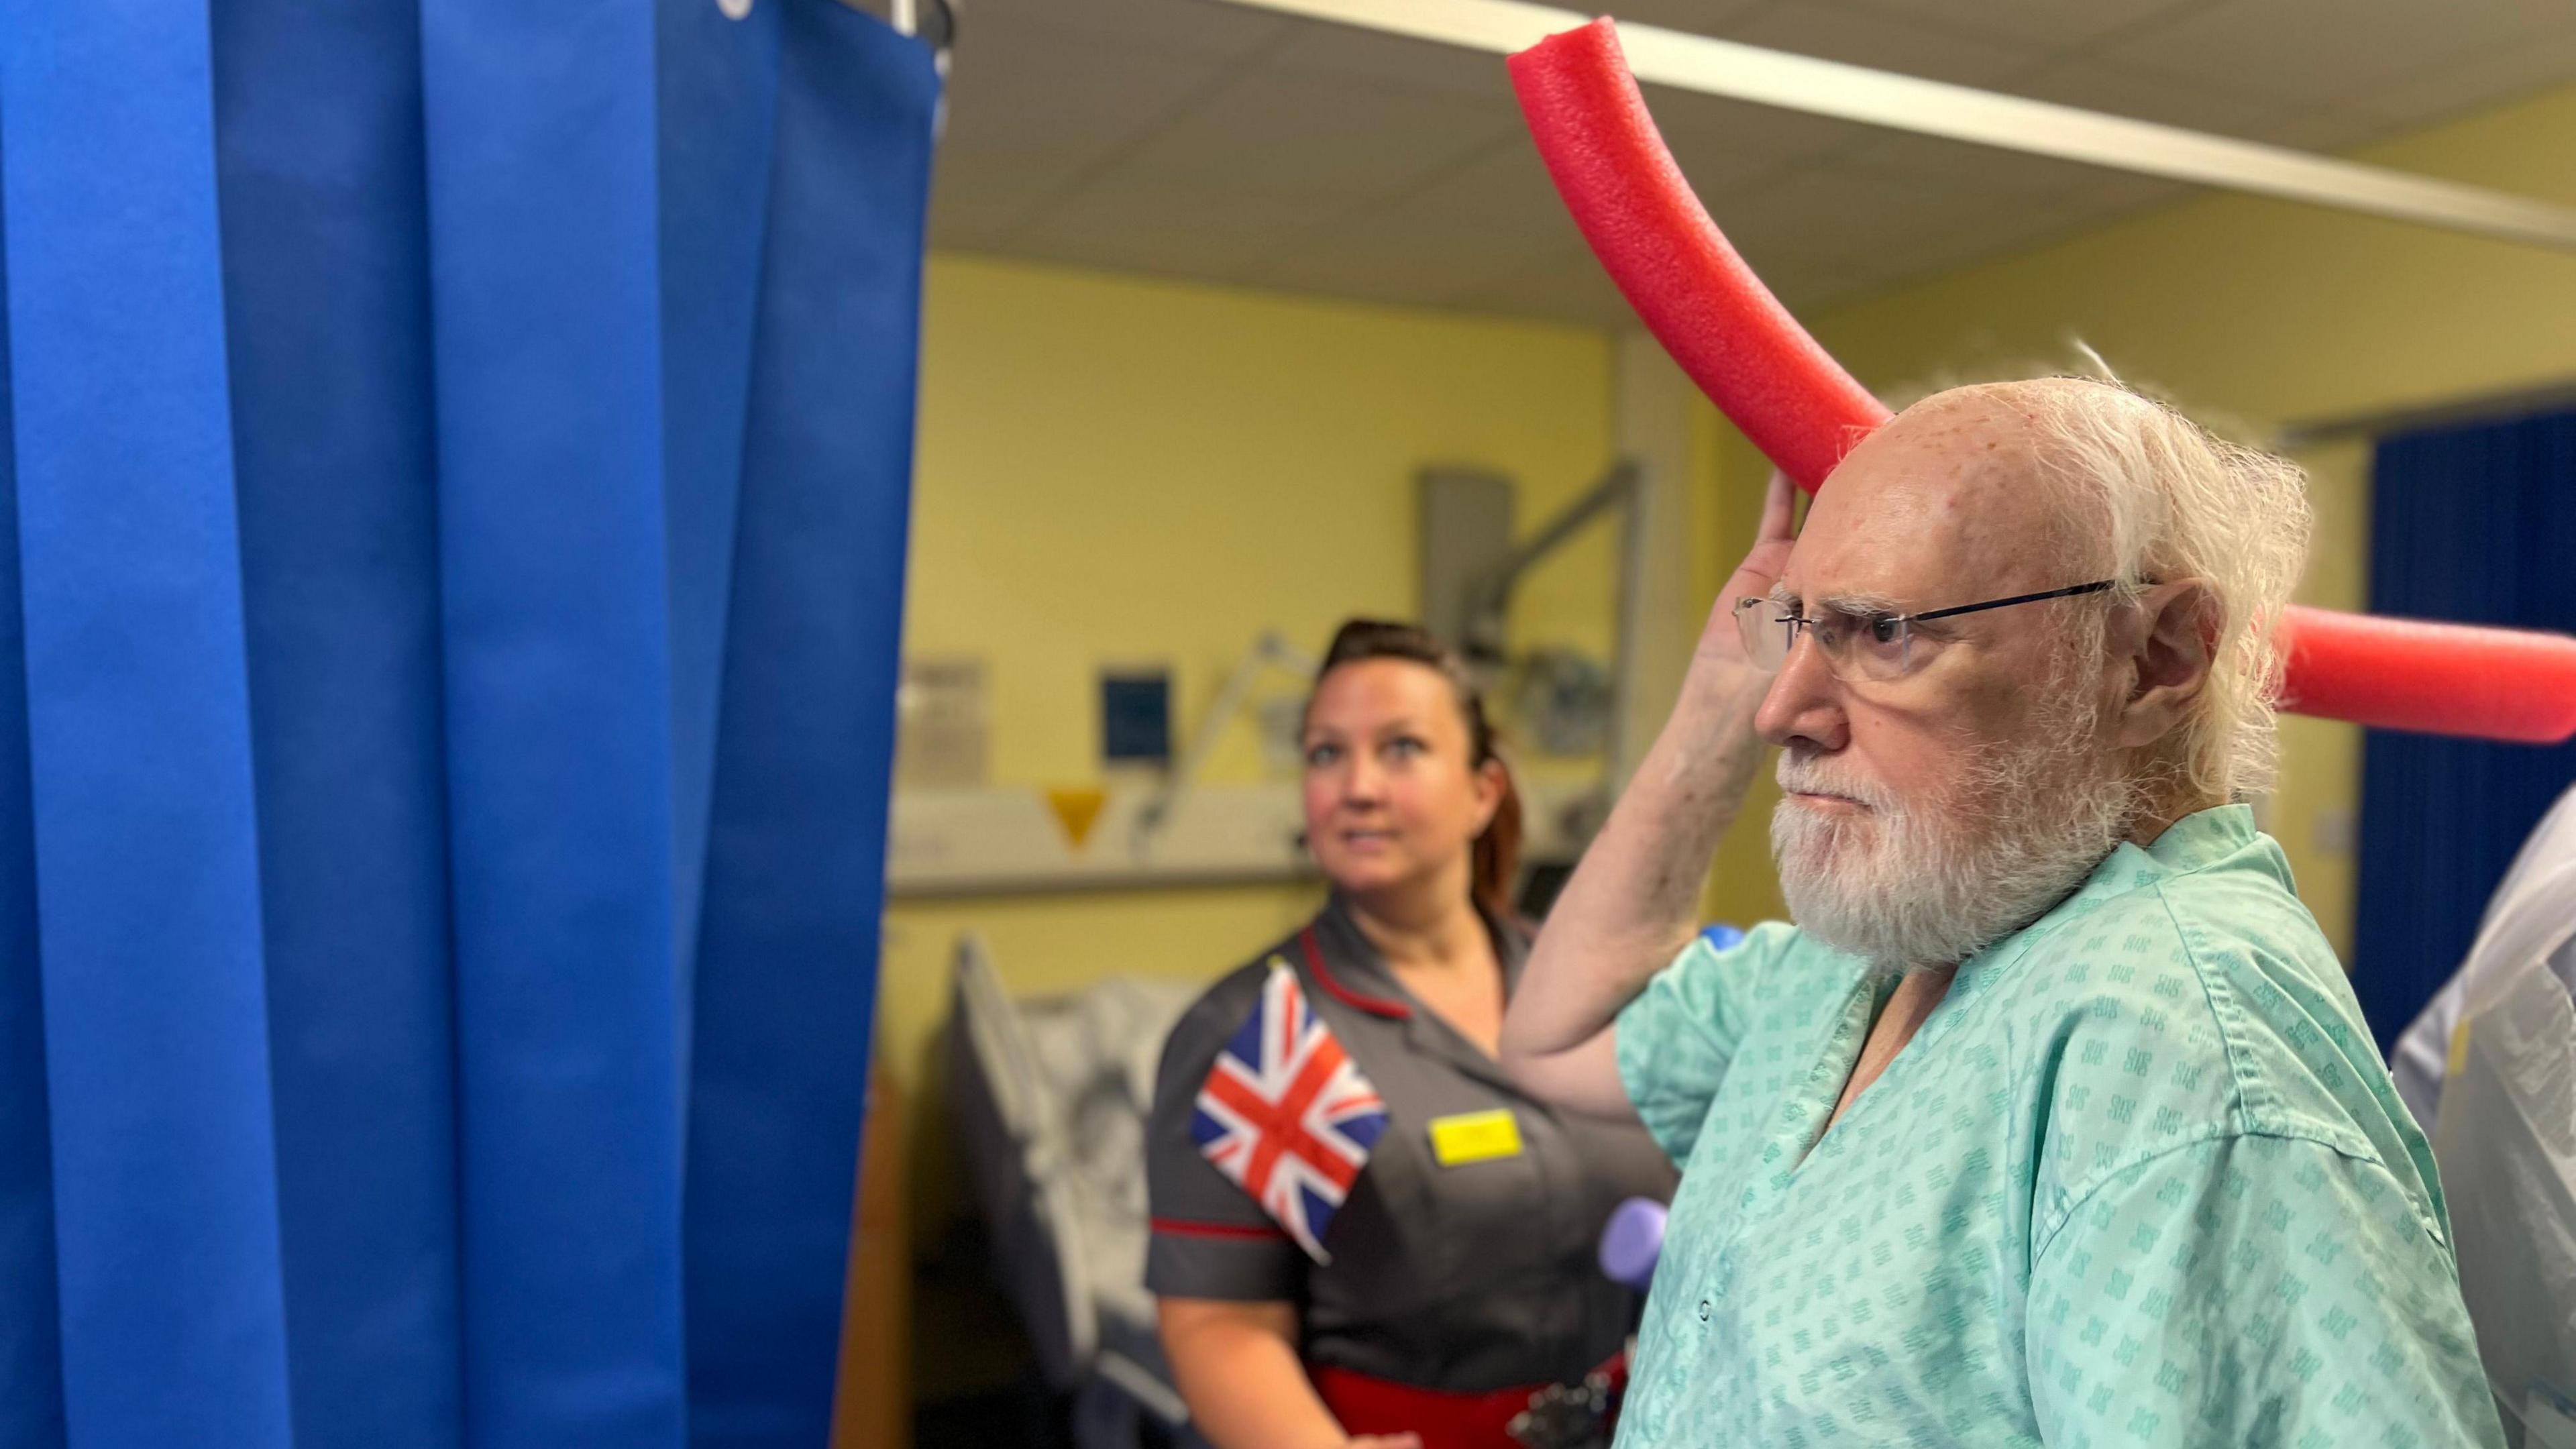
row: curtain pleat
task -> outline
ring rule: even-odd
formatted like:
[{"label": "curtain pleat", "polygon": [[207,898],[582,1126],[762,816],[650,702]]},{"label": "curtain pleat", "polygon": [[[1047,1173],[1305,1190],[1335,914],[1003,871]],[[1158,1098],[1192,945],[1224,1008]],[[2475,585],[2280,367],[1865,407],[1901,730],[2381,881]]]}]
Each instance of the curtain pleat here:
[{"label": "curtain pleat", "polygon": [[[2354,984],[2383,1052],[2465,959],[2488,899],[2520,846],[2552,801],[2576,778],[2576,745],[2541,747],[2373,731],[2365,738]],[[2374,460],[2370,606],[2375,613],[2576,633],[2576,480],[2576,413],[2397,434],[2379,443]]]}]

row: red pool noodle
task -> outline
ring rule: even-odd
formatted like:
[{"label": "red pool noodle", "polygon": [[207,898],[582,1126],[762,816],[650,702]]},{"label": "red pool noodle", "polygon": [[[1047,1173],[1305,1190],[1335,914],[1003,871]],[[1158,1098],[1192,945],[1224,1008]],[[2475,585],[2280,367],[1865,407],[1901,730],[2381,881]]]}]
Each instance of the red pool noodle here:
[{"label": "red pool noodle", "polygon": [[2299,713],[2393,729],[2545,744],[2561,742],[2576,734],[2576,640],[2562,634],[2436,623],[2293,606],[2282,622],[2279,636],[2288,654],[2283,707]]},{"label": "red pool noodle", "polygon": [[1890,418],[1889,410],[1849,375],[1782,307],[1709,218],[1663,144],[1619,47],[1612,21],[1604,17],[1509,58],[1512,81],[1542,157],[1593,251],[1652,333],[1698,386],[1793,480],[1812,493],[1854,444]]},{"label": "red pool noodle", "polygon": [[[1856,442],[1891,416],[1780,305],[1710,220],[1663,144],[1620,50],[1613,22],[1606,17],[1515,54],[1507,62],[1521,108],[1556,187],[1597,257],[1652,333],[1710,399],[1795,482],[1812,493]],[[2284,709],[2391,729],[2549,744],[2576,735],[2576,638],[2554,634],[2381,618],[2292,606],[2281,627],[2286,653]]]}]

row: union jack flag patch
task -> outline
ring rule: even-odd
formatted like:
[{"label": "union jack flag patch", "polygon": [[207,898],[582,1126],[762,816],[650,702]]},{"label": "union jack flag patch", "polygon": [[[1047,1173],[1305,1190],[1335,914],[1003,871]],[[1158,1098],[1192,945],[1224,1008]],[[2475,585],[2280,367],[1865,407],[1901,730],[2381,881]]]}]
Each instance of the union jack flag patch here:
[{"label": "union jack flag patch", "polygon": [[1308,1003],[1294,970],[1274,957],[1258,1005],[1220,1052],[1198,1096],[1190,1129],[1204,1156],[1250,1195],[1318,1264],[1332,1261],[1320,1242],[1389,1121],[1382,1099]]}]

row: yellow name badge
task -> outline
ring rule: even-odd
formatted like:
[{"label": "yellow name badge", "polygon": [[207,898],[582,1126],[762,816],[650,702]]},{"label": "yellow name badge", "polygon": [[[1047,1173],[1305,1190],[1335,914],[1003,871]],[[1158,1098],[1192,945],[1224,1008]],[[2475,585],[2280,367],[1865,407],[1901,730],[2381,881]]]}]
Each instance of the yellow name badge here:
[{"label": "yellow name badge", "polygon": [[1508,1108],[1436,1118],[1428,1126],[1436,1161],[1444,1168],[1516,1156],[1524,1149],[1516,1118]]}]

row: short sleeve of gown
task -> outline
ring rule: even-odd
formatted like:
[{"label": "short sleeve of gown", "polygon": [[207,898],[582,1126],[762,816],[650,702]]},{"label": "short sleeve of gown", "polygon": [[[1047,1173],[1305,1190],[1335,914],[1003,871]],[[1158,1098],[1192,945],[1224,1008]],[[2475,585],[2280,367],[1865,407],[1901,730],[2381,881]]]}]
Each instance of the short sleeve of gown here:
[{"label": "short sleeve of gown", "polygon": [[1765,923],[1732,947],[1717,949],[1706,936],[1695,938],[1615,1019],[1616,1058],[1623,1088],[1652,1136],[1676,1165],[1686,1165],[1712,1101],[1745,1034],[1746,1002],[1755,975],[1785,950],[1796,933],[1784,923]]},{"label": "short sleeve of gown", "polygon": [[1176,1026],[1162,1056],[1145,1148],[1151,1227],[1145,1285],[1158,1296],[1239,1301],[1294,1300],[1300,1296],[1307,1261],[1302,1251],[1242,1187],[1222,1174],[1201,1153],[1190,1132],[1195,1100],[1222,1046],[1254,1006],[1260,984],[1239,974],[1219,983]]},{"label": "short sleeve of gown", "polygon": [[2030,1383],[2038,1422],[2047,1444],[2143,1446],[2381,1446],[2398,1449],[2501,1444],[2501,1432],[2458,1292],[2450,1252],[2381,1165],[2305,1138],[2246,1135],[2202,1140],[2164,1152],[2113,1176],[2072,1208],[2037,1253],[2026,1302]]}]

